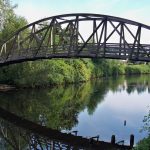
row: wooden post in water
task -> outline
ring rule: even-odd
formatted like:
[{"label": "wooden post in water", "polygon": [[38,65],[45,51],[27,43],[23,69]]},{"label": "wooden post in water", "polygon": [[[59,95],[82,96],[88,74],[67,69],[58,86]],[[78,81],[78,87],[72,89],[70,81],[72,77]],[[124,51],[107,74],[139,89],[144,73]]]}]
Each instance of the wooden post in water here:
[{"label": "wooden post in water", "polygon": [[134,143],[134,135],[132,133],[130,136],[130,146],[133,147]]},{"label": "wooden post in water", "polygon": [[115,135],[112,135],[111,140],[111,144],[115,144]]}]

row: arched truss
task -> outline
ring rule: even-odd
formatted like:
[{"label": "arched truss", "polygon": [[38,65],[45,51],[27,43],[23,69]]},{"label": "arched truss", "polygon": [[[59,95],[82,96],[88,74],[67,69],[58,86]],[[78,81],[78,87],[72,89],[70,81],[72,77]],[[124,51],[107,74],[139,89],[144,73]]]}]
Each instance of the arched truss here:
[{"label": "arched truss", "polygon": [[0,65],[15,63],[31,60],[41,59],[56,58],[80,58],[78,57],[87,58],[107,58],[128,60],[141,61],[150,61],[150,41],[148,35],[150,36],[150,26],[149,26],[133,21],[116,17],[96,14],[68,14],[64,15],[60,15],[47,18],[37,21],[26,26],[16,32],[10,39],[5,42],[1,44],[0,51]]}]

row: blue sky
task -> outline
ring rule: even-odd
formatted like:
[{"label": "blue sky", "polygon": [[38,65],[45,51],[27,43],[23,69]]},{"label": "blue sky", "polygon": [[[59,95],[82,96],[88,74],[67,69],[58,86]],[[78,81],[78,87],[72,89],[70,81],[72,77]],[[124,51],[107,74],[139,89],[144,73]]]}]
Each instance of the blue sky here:
[{"label": "blue sky", "polygon": [[116,16],[133,20],[144,23],[150,25],[150,16],[149,18],[150,10],[150,0],[12,0],[13,5],[14,4],[18,4],[18,8],[15,10],[17,14],[26,17],[29,22],[32,22],[42,18],[51,16],[56,15],[70,13],[95,13]]}]

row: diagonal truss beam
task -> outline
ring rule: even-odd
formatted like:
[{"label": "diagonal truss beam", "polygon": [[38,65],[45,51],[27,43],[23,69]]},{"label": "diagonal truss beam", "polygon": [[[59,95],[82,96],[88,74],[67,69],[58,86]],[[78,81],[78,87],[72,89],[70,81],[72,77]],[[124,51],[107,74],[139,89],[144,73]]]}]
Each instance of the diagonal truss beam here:
[{"label": "diagonal truss beam", "polygon": [[93,32],[85,42],[81,48],[78,52],[78,55],[82,50],[87,44],[96,32],[105,21],[106,20],[102,20],[101,22]]}]

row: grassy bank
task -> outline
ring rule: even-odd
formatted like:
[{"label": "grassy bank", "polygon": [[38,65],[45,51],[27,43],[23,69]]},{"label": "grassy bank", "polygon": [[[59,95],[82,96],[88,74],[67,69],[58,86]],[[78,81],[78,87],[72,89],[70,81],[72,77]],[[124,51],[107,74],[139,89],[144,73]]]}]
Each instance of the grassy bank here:
[{"label": "grassy bank", "polygon": [[122,61],[108,60],[97,59],[93,60],[89,59],[54,59],[52,60],[29,62],[13,65],[8,66],[1,68],[0,69],[0,81],[1,83],[10,84],[20,87],[38,87],[52,85],[56,85],[72,83],[84,82],[92,78],[99,78],[105,76],[112,76],[138,74],[149,74],[150,72],[150,65],[140,64],[141,65],[129,64],[123,63]]},{"label": "grassy bank", "polygon": [[129,75],[132,74],[149,74],[150,72],[150,65],[141,64],[139,65],[135,65],[129,64],[131,65],[127,65],[125,69],[125,73]]}]

